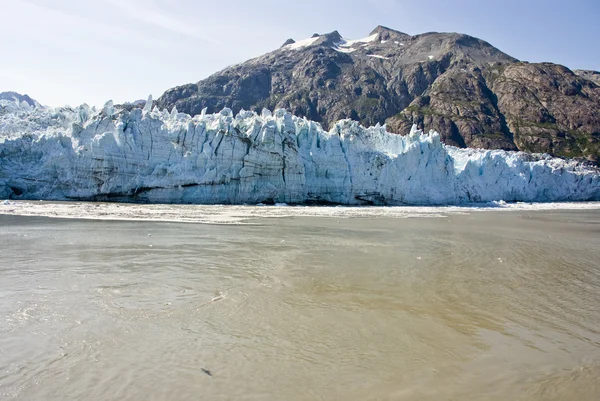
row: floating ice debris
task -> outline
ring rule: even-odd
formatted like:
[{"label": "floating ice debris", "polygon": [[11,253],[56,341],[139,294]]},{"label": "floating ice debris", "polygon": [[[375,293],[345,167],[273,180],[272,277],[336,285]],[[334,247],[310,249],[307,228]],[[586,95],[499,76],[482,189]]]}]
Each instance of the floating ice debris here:
[{"label": "floating ice debris", "polygon": [[509,203],[503,208],[485,204],[466,206],[419,206],[367,207],[332,206],[310,207],[301,206],[277,207],[238,206],[206,205],[133,204],[121,205],[121,208],[101,209],[91,207],[86,204],[75,204],[68,202],[41,203],[30,201],[10,201],[11,205],[19,205],[14,208],[0,208],[1,213],[14,215],[103,220],[123,220],[185,222],[216,224],[252,224],[252,219],[263,218],[312,217],[335,218],[339,225],[341,219],[363,217],[397,219],[418,217],[423,218],[445,218],[449,216],[469,214],[488,211],[502,212],[508,211],[577,210],[600,210],[600,202],[554,203]]},{"label": "floating ice debris", "polygon": [[216,301],[224,299],[226,296],[226,294],[220,293],[219,295],[213,298],[212,298],[210,302],[216,302]]}]

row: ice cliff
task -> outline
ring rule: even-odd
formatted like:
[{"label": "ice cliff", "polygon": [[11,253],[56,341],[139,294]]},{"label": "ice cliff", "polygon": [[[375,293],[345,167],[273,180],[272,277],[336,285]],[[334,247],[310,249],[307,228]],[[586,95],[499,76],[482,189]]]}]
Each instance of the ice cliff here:
[{"label": "ice cliff", "polygon": [[273,202],[309,204],[314,203],[331,203],[352,205],[453,204],[499,200],[512,201],[571,201],[600,200],[600,174],[598,170],[575,162],[539,155],[493,150],[460,149],[442,144],[437,133],[426,134],[414,129],[406,136],[387,133],[384,127],[365,128],[350,120],[339,121],[326,133],[318,123],[296,117],[280,109],[272,113],[266,110],[260,115],[245,110],[234,116],[228,108],[217,114],[190,116],[174,109],[170,112],[151,109],[151,100],[143,109],[119,110],[110,101],[99,111],[84,105],[74,108],[54,109],[0,101],[0,199],[105,200],[176,203],[231,204]]}]

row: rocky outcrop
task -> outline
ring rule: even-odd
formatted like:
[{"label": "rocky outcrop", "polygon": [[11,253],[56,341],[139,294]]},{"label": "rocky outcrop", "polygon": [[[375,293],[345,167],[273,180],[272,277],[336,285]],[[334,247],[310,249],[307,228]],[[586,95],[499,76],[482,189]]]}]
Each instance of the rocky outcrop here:
[{"label": "rocky outcrop", "polygon": [[574,73],[588,80],[593,82],[597,85],[600,86],[600,72],[591,70],[573,70]]},{"label": "rocky outcrop", "polygon": [[403,132],[414,124],[423,127],[435,127],[442,136],[444,142],[461,147],[468,147],[495,149],[517,150],[511,133],[498,106],[497,98],[488,86],[487,81],[480,68],[475,67],[468,69],[457,69],[448,71],[437,79],[423,95],[419,96],[405,109],[401,113],[387,120],[389,129],[394,132]]},{"label": "rocky outcrop", "polygon": [[316,121],[326,128],[339,119],[350,118],[366,126],[386,123],[390,131],[404,133],[415,123],[421,128],[436,129],[446,143],[462,147],[533,151],[566,157],[579,157],[598,162],[598,139],[600,128],[597,117],[600,106],[598,99],[597,72],[578,70],[576,75],[565,67],[545,63],[537,64],[522,63],[480,39],[457,33],[427,33],[414,36],[379,26],[366,38],[351,41],[343,38],[337,31],[300,41],[288,40],[280,49],[221,71],[201,81],[167,90],[157,102],[159,107],[179,110],[194,115],[206,107],[210,113],[228,107],[234,111],[285,108],[300,116]]},{"label": "rocky outcrop", "polygon": [[437,133],[428,134],[415,130],[404,136],[389,133],[382,127],[365,128],[349,119],[334,123],[328,133],[312,121],[294,116],[281,109],[272,113],[266,110],[260,115],[249,111],[241,112],[235,117],[229,108],[217,114],[201,114],[193,118],[183,113],[152,110],[151,98],[143,109],[125,110],[107,103],[101,111],[86,107],[50,109],[0,101],[0,196],[15,199],[96,200],[173,203],[241,204],[248,203],[341,204],[349,205],[458,204],[499,200],[512,201],[569,201],[600,200],[600,171],[580,163],[538,155],[497,150],[460,149],[442,144]]},{"label": "rocky outcrop", "polygon": [[424,94],[413,101],[410,106],[388,121],[391,130],[401,131],[415,123],[421,126],[432,126],[439,130],[445,141],[456,145],[486,148],[517,149],[529,152],[542,152],[565,157],[584,157],[596,163],[600,152],[600,113],[597,112],[600,104],[600,87],[588,80],[576,75],[565,67],[549,63],[530,64],[526,63],[512,63],[507,65],[449,71],[438,79]]},{"label": "rocky outcrop", "polygon": [[551,63],[533,64],[519,63],[507,66],[497,79],[492,82],[492,87],[498,99],[498,106],[505,117],[508,127],[514,135],[514,140],[519,149],[531,152],[544,152],[569,157],[587,157],[597,163],[600,152],[600,87],[586,79],[578,76],[565,67]]}]

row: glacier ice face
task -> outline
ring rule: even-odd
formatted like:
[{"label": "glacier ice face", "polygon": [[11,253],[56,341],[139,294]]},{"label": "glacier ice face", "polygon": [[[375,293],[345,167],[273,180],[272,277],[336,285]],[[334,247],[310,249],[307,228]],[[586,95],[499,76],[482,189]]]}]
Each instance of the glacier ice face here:
[{"label": "glacier ice face", "polygon": [[120,110],[110,102],[98,111],[85,105],[73,108],[24,107],[16,103],[0,102],[0,198],[64,200],[109,200],[172,203],[234,204],[253,203],[330,203],[351,205],[454,204],[499,200],[512,201],[569,201],[600,200],[600,175],[597,169],[548,156],[493,150],[459,149],[442,144],[437,133],[426,134],[414,129],[406,136],[387,133],[384,127],[365,128],[350,120],[340,121],[327,133],[317,123],[293,116],[284,110],[255,112],[242,111],[235,117],[228,108],[216,114],[203,114],[193,117],[179,112],[154,109],[150,98],[144,109]]}]

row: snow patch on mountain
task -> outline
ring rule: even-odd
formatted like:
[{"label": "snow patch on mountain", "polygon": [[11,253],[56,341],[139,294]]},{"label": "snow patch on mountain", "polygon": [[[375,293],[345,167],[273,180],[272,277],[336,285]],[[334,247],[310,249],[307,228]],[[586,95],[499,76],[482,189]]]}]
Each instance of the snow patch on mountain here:
[{"label": "snow patch on mountain", "polygon": [[350,53],[356,51],[358,48],[354,45],[362,45],[359,47],[365,47],[369,45],[369,43],[375,41],[380,35],[376,33],[364,38],[353,40],[343,38],[339,41],[334,44],[333,49],[339,52],[346,53]]},{"label": "snow patch on mountain", "polygon": [[315,37],[298,41],[284,46],[283,48],[289,50],[296,50],[313,45],[316,41],[318,41],[320,37],[319,36],[315,36]]},{"label": "snow patch on mountain", "polygon": [[340,47],[332,46],[332,49],[342,53],[351,53],[357,50],[356,48],[344,48]]},{"label": "snow patch on mountain", "polygon": [[340,47],[351,47],[356,44],[360,44],[369,43],[375,41],[379,36],[378,32],[367,37],[359,39],[354,40],[346,39],[345,38],[340,42],[337,45]]},{"label": "snow patch on mountain", "polygon": [[[336,31],[335,33],[340,40],[333,42],[331,48],[339,52],[346,53],[351,53],[358,49],[356,45],[368,46],[369,43],[378,39],[379,35],[376,33],[364,38],[353,40],[339,37]],[[290,50],[299,50],[311,46],[315,44],[324,37],[327,38],[331,36],[325,34],[324,36],[315,34],[313,37],[284,45],[281,49]]]},{"label": "snow patch on mountain", "polygon": [[437,133],[424,133],[414,128],[407,137],[389,133],[381,126],[366,128],[351,120],[341,120],[327,133],[317,123],[293,116],[282,109],[260,113],[242,111],[235,117],[229,108],[215,114],[203,114],[193,117],[183,113],[152,108],[150,99],[144,109],[122,110],[108,102],[100,111],[85,105],[73,108],[25,107],[14,102],[0,101],[0,198],[66,200],[70,199],[212,204],[277,203],[330,203],[352,205],[400,205],[405,204],[438,205],[500,200],[511,201],[579,201],[600,199],[600,176],[597,169],[577,163],[547,156],[495,150],[460,149],[442,144]]}]

